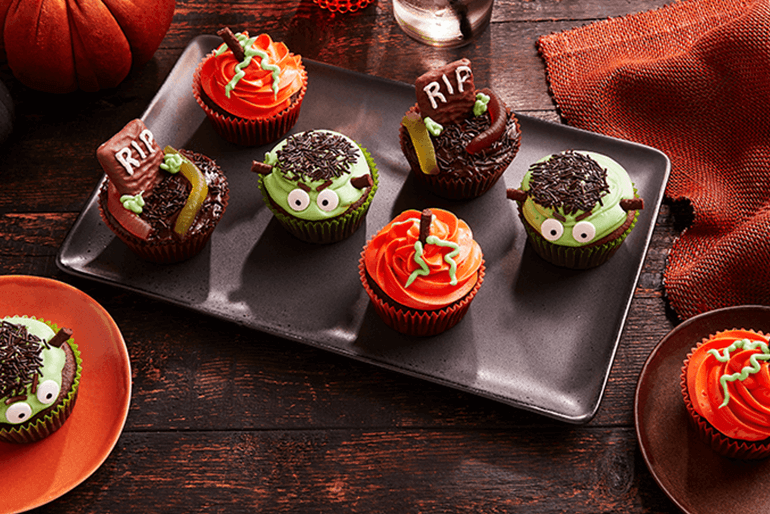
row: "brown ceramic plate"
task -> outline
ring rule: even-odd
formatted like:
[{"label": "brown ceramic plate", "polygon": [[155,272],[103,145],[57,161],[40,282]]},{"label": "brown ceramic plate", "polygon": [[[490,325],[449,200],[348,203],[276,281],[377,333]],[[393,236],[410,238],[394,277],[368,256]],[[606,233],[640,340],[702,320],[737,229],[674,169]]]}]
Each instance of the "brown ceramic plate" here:
[{"label": "brown ceramic plate", "polygon": [[[574,423],[587,422],[597,411],[651,237],[670,168],[668,157],[655,149],[518,114],[523,136],[520,151],[500,181],[481,198],[463,202],[444,200],[423,191],[411,176],[397,136],[402,115],[415,101],[414,87],[303,59],[310,82],[294,132],[322,127],[343,132],[368,149],[378,166],[381,182],[364,224],[352,237],[332,245],[313,245],[297,240],[281,227],[263,201],[250,163],[262,159],[271,146],[248,148],[229,144],[216,134],[191,94],[191,76],[198,62],[221,41],[216,36],[200,36],[192,40],[142,118],[160,143],[195,150],[215,159],[227,175],[231,193],[229,206],[206,248],[196,258],[171,266],[154,265],[137,260],[101,221],[96,200],[97,186],[59,251],[57,264],[66,272],[122,287],[252,328]],[[435,337],[414,339],[390,330],[375,313],[358,277],[358,259],[366,241],[404,209],[445,208],[467,222],[483,250],[487,269],[485,281],[466,317],[456,327]],[[645,203],[634,230],[609,262],[592,270],[562,270],[540,259],[529,245],[514,202],[506,199],[506,187],[518,187],[529,164],[549,154],[572,148],[599,152],[618,160],[628,171]]]},{"label": "brown ceramic plate", "polygon": [[742,328],[766,331],[770,328],[770,306],[739,306],[715,310],[694,317],[682,323],[664,337],[649,356],[640,374],[635,397],[635,418],[637,435],[643,457],[654,478],[667,495],[685,512],[694,514],[758,512],[770,506],[770,489],[766,486],[770,475],[770,459],[758,461],[746,461],[727,459],[716,454],[700,439],[688,420],[681,393],[679,382],[682,365],[690,349],[702,339],[720,330]]}]

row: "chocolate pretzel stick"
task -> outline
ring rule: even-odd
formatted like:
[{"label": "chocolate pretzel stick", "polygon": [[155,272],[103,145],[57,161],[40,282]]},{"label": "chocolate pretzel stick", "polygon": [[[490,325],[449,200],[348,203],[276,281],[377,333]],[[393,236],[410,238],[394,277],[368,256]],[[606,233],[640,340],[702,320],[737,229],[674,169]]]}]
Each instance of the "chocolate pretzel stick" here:
[{"label": "chocolate pretzel stick", "polygon": [[419,239],[423,246],[426,244],[427,237],[430,235],[430,227],[433,215],[431,210],[426,208],[422,211],[420,221],[420,228]]},{"label": "chocolate pretzel stick", "polygon": [[232,52],[236,60],[240,62],[244,59],[245,55],[243,49],[235,36],[232,32],[228,26],[224,28],[220,29],[217,33],[224,41]]},{"label": "chocolate pretzel stick", "polygon": [[620,207],[626,211],[637,210],[642,210],[644,207],[644,202],[642,198],[635,197],[630,199],[622,199],[620,202]]},{"label": "chocolate pretzel stick", "polygon": [[352,186],[358,189],[364,189],[373,185],[373,180],[371,174],[366,175],[352,178],[350,182]]},{"label": "chocolate pretzel stick", "polygon": [[273,168],[271,165],[255,160],[252,164],[251,169],[252,172],[264,175],[267,175],[271,173]]},{"label": "chocolate pretzel stick", "polygon": [[74,330],[67,328],[61,328],[51,339],[48,343],[51,346],[59,348],[64,343],[72,336]]}]

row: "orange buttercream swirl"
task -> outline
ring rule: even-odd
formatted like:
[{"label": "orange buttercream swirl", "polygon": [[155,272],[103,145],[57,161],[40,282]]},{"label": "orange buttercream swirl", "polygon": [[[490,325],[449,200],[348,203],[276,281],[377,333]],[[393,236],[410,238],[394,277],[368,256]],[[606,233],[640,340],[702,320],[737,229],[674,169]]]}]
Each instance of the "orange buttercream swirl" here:
[{"label": "orange buttercream swirl", "polygon": [[731,438],[749,441],[757,441],[770,437],[770,373],[766,359],[768,338],[752,330],[731,330],[718,333],[694,349],[687,366],[687,388],[695,410],[720,432]]},{"label": "orange buttercream swirl", "polygon": [[[433,310],[440,309],[462,298],[473,289],[478,279],[478,271],[482,264],[482,252],[468,225],[448,211],[431,209],[433,216],[430,227],[430,237],[424,246],[419,242],[420,230],[420,211],[408,210],[402,213],[382,229],[368,244],[363,255],[366,271],[385,294],[398,303],[411,308],[422,310]],[[430,242],[440,240],[440,244]]]},{"label": "orange buttercream swirl", "polygon": [[[220,107],[234,116],[249,119],[266,118],[277,114],[291,105],[291,96],[301,90],[304,85],[306,74],[300,56],[290,53],[285,43],[273,42],[269,35],[263,33],[255,38],[244,38],[245,33],[236,35],[242,43],[254,40],[245,50],[247,57],[242,61],[238,61],[224,43],[204,60],[201,70],[201,86],[205,93]],[[248,65],[244,67],[243,63],[248,59]]]}]

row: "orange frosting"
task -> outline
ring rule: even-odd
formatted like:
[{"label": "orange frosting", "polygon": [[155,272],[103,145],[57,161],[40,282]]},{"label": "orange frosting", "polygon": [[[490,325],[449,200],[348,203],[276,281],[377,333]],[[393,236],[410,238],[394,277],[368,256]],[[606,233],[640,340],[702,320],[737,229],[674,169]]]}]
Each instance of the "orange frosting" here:
[{"label": "orange frosting", "polygon": [[[397,303],[419,310],[433,310],[440,309],[464,297],[475,286],[482,261],[481,247],[474,241],[472,232],[468,225],[450,212],[438,209],[431,209],[433,216],[430,227],[430,236],[435,236],[442,244],[427,243],[423,247],[422,259],[427,266],[427,275],[415,274],[415,270],[421,270],[421,266],[415,258],[416,248],[420,233],[420,211],[408,210],[402,213],[382,229],[368,244],[363,255],[366,271],[387,296]],[[445,246],[444,242],[455,243],[457,247]],[[446,257],[457,249],[456,256]],[[452,261],[457,269],[452,272]]]},{"label": "orange frosting", "polygon": [[[238,72],[237,66],[241,63],[235,59],[232,51],[224,44],[204,61],[201,70],[201,87],[210,98],[220,107],[231,114],[240,118],[253,119],[265,118],[278,114],[291,104],[291,96],[301,90],[305,82],[306,74],[300,57],[289,52],[285,44],[273,41],[268,34],[258,35],[251,46],[252,51],[267,53],[266,59],[254,54],[248,66],[241,70],[246,74],[237,81],[228,96],[227,87]],[[278,91],[274,87],[274,73],[269,69],[264,69],[274,65],[278,66]]]},{"label": "orange frosting", "polygon": [[740,374],[744,368],[753,366],[750,358],[764,352],[759,348],[753,349],[735,348],[729,352],[729,361],[721,362],[708,350],[716,350],[722,357],[726,349],[738,340],[745,340],[768,343],[768,337],[750,330],[730,330],[718,333],[696,348],[690,357],[687,367],[687,388],[695,410],[720,432],[731,438],[749,441],[757,441],[770,437],[770,374],[767,361],[755,359],[759,366],[759,371],[755,373],[744,372],[745,378],[726,381],[729,397],[727,403],[720,378],[724,375]]}]

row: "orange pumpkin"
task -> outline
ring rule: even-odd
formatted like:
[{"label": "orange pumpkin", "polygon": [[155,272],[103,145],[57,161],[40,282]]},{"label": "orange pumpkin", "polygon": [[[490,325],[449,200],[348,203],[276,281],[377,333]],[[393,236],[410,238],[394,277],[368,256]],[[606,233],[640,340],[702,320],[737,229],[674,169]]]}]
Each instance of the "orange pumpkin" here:
[{"label": "orange pumpkin", "polygon": [[18,80],[31,88],[54,93],[65,93],[77,90],[92,91],[116,86],[125,79],[133,65],[141,65],[150,60],[168,31],[175,8],[175,0],[0,0],[0,42],[4,47],[9,67]]}]

